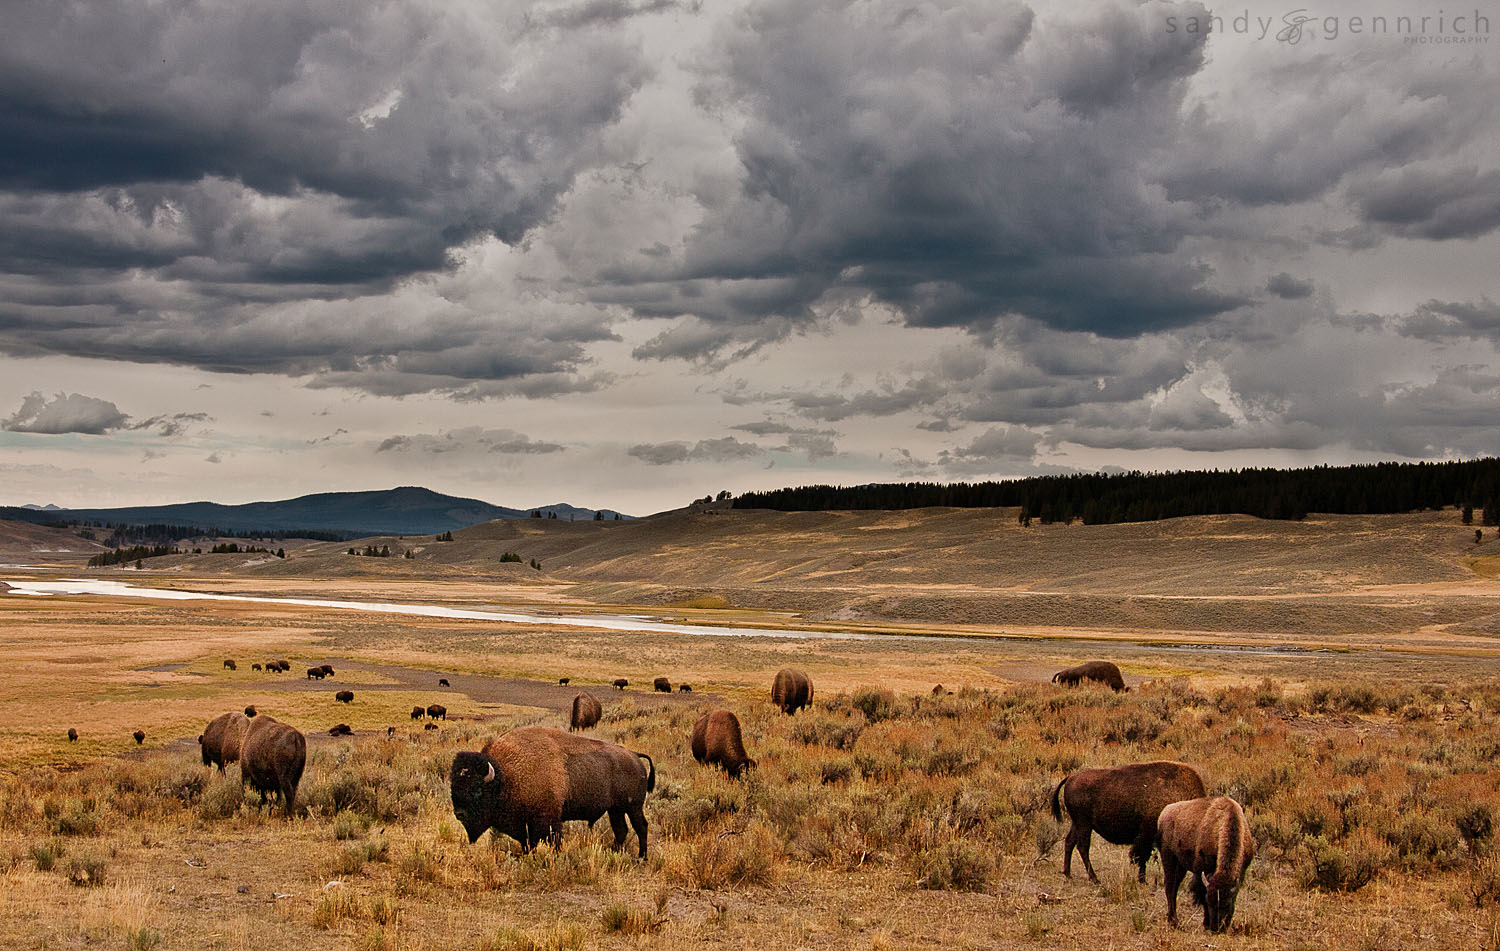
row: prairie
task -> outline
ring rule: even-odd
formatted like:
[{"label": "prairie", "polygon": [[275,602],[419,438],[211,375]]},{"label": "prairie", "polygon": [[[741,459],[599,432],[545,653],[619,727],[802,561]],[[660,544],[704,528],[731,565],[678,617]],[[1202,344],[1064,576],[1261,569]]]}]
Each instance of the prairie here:
[{"label": "prairie", "polygon": [[[175,556],[93,574],[156,587],[655,616],[721,624],[929,636],[843,640],[667,635],[384,615],[285,605],[0,595],[0,929],[12,947],[464,949],[787,945],[791,947],[1202,947],[1207,937],[1185,904],[1181,931],[1167,927],[1157,860],[1138,886],[1120,845],[1093,844],[1101,886],[1061,876],[1061,832],[1048,807],[1053,787],[1073,768],[1181,758],[1245,805],[1259,848],[1224,947],[1500,947],[1500,853],[1492,847],[1500,748],[1500,593],[1486,553],[1448,512],[1279,524],[1226,518],[1131,526],[1021,528],[998,513],[950,512],[792,514],[702,511],[637,523],[502,522],[455,533],[455,543],[408,539],[414,558],[367,559],[321,543],[288,550],[288,559],[248,566],[217,556]],[[521,855],[510,840],[465,843],[447,797],[451,755],[521,723],[560,724],[577,689],[593,691],[606,709],[594,735],[652,755],[660,784],[647,801],[652,856],[645,862],[608,850],[608,829],[570,824],[560,847]],[[311,751],[297,812],[289,821],[257,808],[231,767],[222,775],[200,764],[194,738],[213,715],[250,704],[307,732]],[[691,761],[687,732],[700,711],[722,704],[738,712],[758,768],[739,783]],[[818,687],[814,708],[787,719],[768,704],[770,676],[787,663],[807,669]],[[1094,656],[1120,663],[1131,693],[1048,684],[1052,671]],[[450,719],[429,732],[407,714],[431,702],[446,705]],[[693,694],[652,694],[654,675],[693,685]],[[273,656],[291,661],[290,675],[249,669]],[[325,662],[337,669],[332,681],[307,681],[302,671]],[[511,550],[544,566],[497,564]],[[335,722],[355,728],[354,738],[328,737]]]}]

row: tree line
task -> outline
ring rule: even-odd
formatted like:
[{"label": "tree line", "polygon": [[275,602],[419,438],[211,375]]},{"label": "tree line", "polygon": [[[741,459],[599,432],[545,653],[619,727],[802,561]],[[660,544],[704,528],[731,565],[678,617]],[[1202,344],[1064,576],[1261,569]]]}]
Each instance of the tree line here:
[{"label": "tree line", "polygon": [[1086,473],[972,483],[884,483],[853,486],[815,485],[745,493],[733,501],[734,508],[792,511],[855,510],[894,510],[927,507],[1017,507],[1022,524],[1082,521],[1086,524],[1137,522],[1198,515],[1241,514],[1270,519],[1301,519],[1310,514],[1391,514],[1456,506],[1478,512],[1482,525],[1500,525],[1500,458],[1459,462],[1384,463],[1292,469],[1255,468],[1205,471]]}]

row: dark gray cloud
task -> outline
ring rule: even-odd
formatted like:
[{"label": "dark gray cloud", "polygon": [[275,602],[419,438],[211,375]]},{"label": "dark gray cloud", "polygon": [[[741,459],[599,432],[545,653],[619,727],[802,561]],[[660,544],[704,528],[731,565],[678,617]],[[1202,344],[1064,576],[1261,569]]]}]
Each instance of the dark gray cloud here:
[{"label": "dark gray cloud", "polygon": [[125,426],[129,419],[113,402],[76,393],[58,393],[49,399],[40,392],[33,392],[22,399],[20,407],[0,424],[6,431],[45,434],[61,434],[72,433],[101,435]]},{"label": "dark gray cloud", "polygon": [[692,462],[706,462],[717,463],[741,461],[763,456],[767,452],[762,447],[729,436],[720,438],[699,440],[695,443],[677,441],[633,445],[627,450],[627,454],[651,465],[658,466]]},{"label": "dark gray cloud", "polygon": [[1267,291],[1279,298],[1286,300],[1298,300],[1309,296],[1315,291],[1315,286],[1312,281],[1299,279],[1285,272],[1281,272],[1268,279],[1266,287]]},{"label": "dark gray cloud", "polygon": [[533,439],[527,435],[507,429],[485,429],[478,427],[467,427],[433,434],[392,435],[377,445],[376,452],[408,452],[430,454],[480,452],[507,455],[531,455],[563,452],[566,447],[561,444]]},{"label": "dark gray cloud", "polygon": [[1389,234],[1433,240],[1472,239],[1500,228],[1500,170],[1479,171],[1470,167],[1446,169],[1408,168],[1386,174],[1350,189],[1361,218]]},{"label": "dark gray cloud", "polygon": [[213,418],[209,414],[201,412],[179,412],[181,413],[157,415],[131,424],[126,428],[134,430],[157,430],[163,437],[175,437],[184,434],[192,423],[210,422]]},{"label": "dark gray cloud", "polygon": [[1477,302],[1446,302],[1433,300],[1422,305],[1410,317],[1394,322],[1400,332],[1407,336],[1433,341],[1484,338],[1500,342],[1500,305],[1486,297]]},{"label": "dark gray cloud", "polygon": [[965,445],[941,451],[937,463],[952,476],[967,476],[1020,473],[1030,470],[1034,464],[1037,450],[1043,440],[1041,435],[1021,427],[992,427]]}]

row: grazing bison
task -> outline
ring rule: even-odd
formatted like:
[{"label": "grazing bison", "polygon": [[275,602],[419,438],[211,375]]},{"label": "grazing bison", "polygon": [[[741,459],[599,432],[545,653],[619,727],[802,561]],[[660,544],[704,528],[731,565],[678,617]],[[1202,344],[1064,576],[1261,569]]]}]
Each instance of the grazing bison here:
[{"label": "grazing bison", "polygon": [[226,765],[240,760],[243,741],[251,721],[244,713],[229,712],[212,719],[198,739],[203,765],[215,765],[222,772]]},{"label": "grazing bison", "polygon": [[1051,680],[1056,683],[1075,688],[1084,680],[1094,681],[1108,686],[1116,692],[1127,692],[1129,688],[1125,684],[1119,668],[1113,663],[1105,661],[1092,661],[1057,672]]},{"label": "grazing bison", "polygon": [[282,672],[290,672],[291,668],[291,665],[289,661],[285,659],[279,659],[275,661],[277,669]]},{"label": "grazing bison", "polygon": [[445,678],[440,678],[438,682],[440,686],[450,686],[449,681]]},{"label": "grazing bison", "polygon": [[567,685],[570,681],[570,677],[563,677],[558,680],[559,685]]},{"label": "grazing bison", "polygon": [[1138,867],[1138,881],[1145,881],[1145,871],[1157,834],[1157,820],[1163,808],[1171,803],[1204,797],[1206,792],[1202,777],[1193,767],[1174,761],[1159,761],[1109,768],[1085,769],[1068,776],[1057,785],[1052,796],[1052,813],[1059,822],[1062,818],[1061,805],[1065,805],[1071,824],[1065,840],[1063,874],[1070,877],[1072,852],[1076,847],[1091,882],[1098,882],[1089,858],[1091,835],[1096,830],[1106,841],[1116,844],[1130,844],[1130,858]]},{"label": "grazing bison", "polygon": [[601,707],[597,699],[586,693],[579,693],[574,697],[572,705],[569,730],[574,732],[590,728],[599,722],[602,714]]},{"label": "grazing bison", "polygon": [[132,735],[138,745],[142,745],[146,735],[142,730],[137,729]]},{"label": "grazing bison", "polygon": [[335,694],[336,701],[346,703],[351,703],[354,698],[354,692],[347,690],[341,690]]},{"label": "grazing bison", "polygon": [[78,738],[78,731],[74,728],[70,728],[67,732],[67,737],[70,742],[76,742]]},{"label": "grazing bison", "polygon": [[678,689],[677,687],[679,693],[691,693],[693,688],[688,684],[679,684]]},{"label": "grazing bison", "polygon": [[426,713],[429,718],[434,719],[441,719],[446,720],[446,710],[445,706],[438,704],[431,704],[426,709]]},{"label": "grazing bison", "polygon": [[439,729],[438,725],[430,722],[424,725],[424,730],[433,731]]},{"label": "grazing bison", "polygon": [[1165,806],[1159,818],[1157,843],[1161,852],[1169,922],[1177,925],[1176,898],[1183,877],[1191,872],[1190,892],[1194,902],[1204,908],[1203,926],[1207,931],[1218,933],[1227,930],[1234,913],[1237,894],[1254,854],[1254,843],[1241,806],[1229,797],[1215,797],[1178,802]]},{"label": "grazing bison", "polygon": [[247,705],[243,711],[246,717],[254,718],[257,714],[257,709],[252,705]]},{"label": "grazing bison", "polygon": [[943,685],[940,683],[935,685],[931,692],[931,696],[941,696],[945,693]]},{"label": "grazing bison", "polygon": [[490,741],[479,753],[459,752],[451,766],[450,785],[455,814],[474,843],[488,828],[516,839],[528,851],[544,838],[559,844],[564,821],[582,820],[591,824],[607,812],[615,837],[614,848],[622,848],[627,835],[627,817],[637,834],[640,858],[647,858],[647,823],[643,809],[645,797],[655,786],[655,769],[650,757],[612,744],[544,727],[524,727]]},{"label": "grazing bison", "polygon": [[668,678],[664,677],[656,677],[653,682],[653,687],[654,691],[668,693],[672,692],[671,684]]},{"label": "grazing bison", "polygon": [[622,691],[628,687],[629,683],[628,679],[624,678],[617,678],[612,683],[613,686]]},{"label": "grazing bison", "polygon": [[243,740],[240,757],[243,780],[260,793],[262,805],[272,795],[280,798],[285,816],[290,817],[294,809],[296,793],[306,762],[306,739],[300,731],[269,716],[260,716],[252,720]]},{"label": "grazing bison", "polygon": [[745,769],[756,765],[756,761],[747,756],[743,743],[739,721],[733,712],[723,709],[717,709],[704,714],[694,724],[691,737],[692,754],[697,762],[721,766],[731,778],[738,778]]},{"label": "grazing bison", "polygon": [[784,668],[775,675],[771,692],[771,701],[786,714],[792,715],[802,708],[810,706],[813,698],[813,683],[805,672],[795,668]]},{"label": "grazing bison", "polygon": [[306,672],[307,679],[315,679],[320,680],[324,679],[326,675],[322,667],[309,667]]},{"label": "grazing bison", "polygon": [[223,667],[232,670],[237,670],[236,662],[232,659],[227,659],[223,661]]},{"label": "grazing bison", "polygon": [[320,669],[322,670],[325,676],[330,677],[334,676],[334,669],[331,665],[323,664]]},{"label": "grazing bison", "polygon": [[257,662],[252,663],[252,671],[262,671],[263,668],[261,663]]},{"label": "grazing bison", "polygon": [[426,709],[420,706],[417,706],[412,709],[410,716],[411,720],[421,720],[426,714]]},{"label": "grazing bison", "polygon": [[328,733],[332,736],[353,736],[352,728],[348,724],[340,723],[329,729]]}]

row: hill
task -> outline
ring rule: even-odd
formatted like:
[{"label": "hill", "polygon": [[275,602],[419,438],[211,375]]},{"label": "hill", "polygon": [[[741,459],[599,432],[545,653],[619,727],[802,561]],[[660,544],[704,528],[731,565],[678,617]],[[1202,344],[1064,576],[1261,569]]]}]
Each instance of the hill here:
[{"label": "hill", "polygon": [[[557,520],[593,519],[595,510],[559,503],[532,509],[507,508],[479,500],[445,495],[425,488],[411,486],[379,491],[318,493],[285,500],[229,505],[205,501],[164,505],[109,508],[58,509],[8,508],[0,511],[0,517],[36,523],[98,522],[111,525],[136,525],[159,524],[229,531],[289,531],[308,530],[337,533],[350,537],[383,534],[435,534],[498,519],[529,519],[534,511],[556,515]],[[603,509],[605,519],[613,519],[617,513]]]}]

